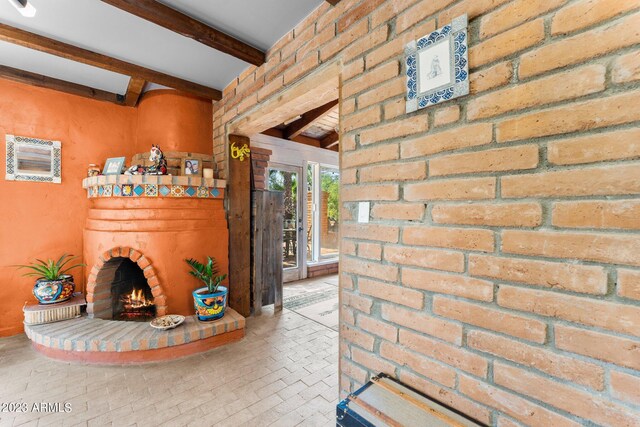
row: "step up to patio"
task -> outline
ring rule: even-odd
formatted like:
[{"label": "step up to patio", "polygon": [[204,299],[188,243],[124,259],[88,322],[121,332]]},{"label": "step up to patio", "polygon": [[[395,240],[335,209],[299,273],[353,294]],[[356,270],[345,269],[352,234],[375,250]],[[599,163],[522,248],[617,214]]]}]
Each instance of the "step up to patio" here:
[{"label": "step up to patio", "polygon": [[115,321],[84,317],[53,323],[38,325],[24,325],[25,332],[32,341],[35,349],[49,357],[61,360],[103,364],[122,364],[151,362],[174,359],[206,351],[225,344],[239,340],[244,336],[245,319],[231,308],[227,308],[223,318],[215,321],[201,322],[194,316],[188,316],[182,324],[174,329],[163,331],[152,328],[148,322],[135,322]]}]

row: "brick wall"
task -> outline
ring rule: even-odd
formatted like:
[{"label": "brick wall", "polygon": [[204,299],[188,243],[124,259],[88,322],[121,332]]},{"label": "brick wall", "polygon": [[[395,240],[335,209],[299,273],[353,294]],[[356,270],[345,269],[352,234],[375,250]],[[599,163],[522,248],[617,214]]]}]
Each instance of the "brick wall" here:
[{"label": "brick wall", "polygon": [[[339,58],[342,62],[341,123],[342,230],[341,267],[341,391],[350,392],[382,370],[487,424],[502,426],[639,425],[640,415],[640,203],[640,14],[638,0],[343,0],[334,9],[325,4],[273,47],[264,66],[249,70],[227,89],[215,115],[215,155],[224,176],[224,123],[266,99],[319,65]],[[464,12],[470,16],[471,95],[441,106],[404,115],[403,44],[440,26]],[[372,200],[371,223],[363,226],[354,222],[357,200]]]}]

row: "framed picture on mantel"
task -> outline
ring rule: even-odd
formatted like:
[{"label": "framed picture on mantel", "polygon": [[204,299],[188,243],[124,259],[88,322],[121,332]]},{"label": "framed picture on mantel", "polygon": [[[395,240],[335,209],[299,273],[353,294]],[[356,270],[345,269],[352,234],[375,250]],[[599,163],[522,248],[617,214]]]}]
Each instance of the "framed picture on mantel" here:
[{"label": "framed picture on mantel", "polygon": [[103,170],[103,175],[115,175],[122,174],[125,164],[125,157],[118,157],[116,158],[108,158],[105,163]]},{"label": "framed picture on mantel", "polygon": [[405,48],[406,84],[407,88],[406,109],[407,114],[426,107],[448,101],[469,94],[467,14],[454,19],[451,24],[445,26],[415,41],[408,43]]},{"label": "framed picture on mantel", "polygon": [[182,176],[195,176],[202,177],[202,160],[197,158],[186,158],[182,160]]}]

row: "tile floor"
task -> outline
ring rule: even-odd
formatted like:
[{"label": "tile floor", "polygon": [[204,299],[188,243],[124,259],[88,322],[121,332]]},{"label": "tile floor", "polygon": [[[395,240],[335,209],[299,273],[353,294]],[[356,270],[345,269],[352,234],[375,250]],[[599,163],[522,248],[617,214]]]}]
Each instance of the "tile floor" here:
[{"label": "tile floor", "polygon": [[[272,307],[266,307],[261,316],[247,319],[246,337],[242,341],[199,355],[170,362],[124,367],[89,366],[52,361],[34,352],[25,336],[0,339],[0,426],[37,425],[184,426],[333,426],[335,409],[338,398],[338,335],[328,314],[305,309],[315,304],[308,304],[319,291],[328,292],[335,287],[335,302],[323,299],[324,306],[337,304],[337,275],[285,286],[284,298],[290,302],[304,298],[307,302],[274,315]],[[34,412],[33,405],[42,403],[71,405],[71,412]],[[30,410],[26,413],[5,412],[8,403],[25,403]],[[314,316],[326,321],[319,323],[313,320]]]}]

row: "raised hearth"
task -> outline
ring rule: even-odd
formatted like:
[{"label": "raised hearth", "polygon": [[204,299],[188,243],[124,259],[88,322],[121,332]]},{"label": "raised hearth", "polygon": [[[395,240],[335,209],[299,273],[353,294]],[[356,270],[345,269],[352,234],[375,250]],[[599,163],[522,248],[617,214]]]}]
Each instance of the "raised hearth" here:
[{"label": "raised hearth", "polygon": [[135,322],[115,321],[84,317],[54,323],[39,325],[25,325],[25,332],[32,341],[35,349],[45,355],[59,360],[101,364],[120,364],[149,362],[173,359],[203,352],[222,345],[239,340],[244,336],[245,319],[231,308],[227,308],[223,318],[212,322],[199,322],[195,316],[188,316],[183,324],[174,329],[163,331],[152,328],[147,322]]}]

